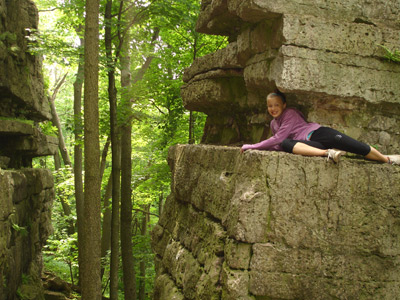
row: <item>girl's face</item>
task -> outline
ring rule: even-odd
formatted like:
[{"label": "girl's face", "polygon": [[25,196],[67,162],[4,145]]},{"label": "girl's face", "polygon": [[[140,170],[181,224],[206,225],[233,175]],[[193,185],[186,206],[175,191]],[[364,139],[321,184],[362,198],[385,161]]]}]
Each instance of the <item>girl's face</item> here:
[{"label": "girl's face", "polygon": [[268,112],[273,118],[277,118],[282,114],[286,107],[286,103],[283,103],[282,99],[280,97],[275,96],[267,98],[267,106]]}]

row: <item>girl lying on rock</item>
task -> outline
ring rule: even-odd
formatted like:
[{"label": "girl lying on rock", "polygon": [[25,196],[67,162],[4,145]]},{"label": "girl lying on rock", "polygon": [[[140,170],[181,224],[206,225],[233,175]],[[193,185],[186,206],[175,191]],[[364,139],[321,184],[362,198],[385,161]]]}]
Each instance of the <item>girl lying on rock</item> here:
[{"label": "girl lying on rock", "polygon": [[324,156],[333,160],[336,164],[345,151],[361,155],[368,159],[391,164],[400,164],[400,155],[384,155],[374,148],[362,142],[356,140],[338,131],[328,127],[324,127],[316,123],[308,123],[301,112],[293,108],[287,108],[285,95],[278,91],[267,96],[267,106],[268,112],[273,118],[270,125],[273,135],[272,137],[257,144],[246,144],[242,146],[241,152],[251,149],[283,151],[308,156]]}]

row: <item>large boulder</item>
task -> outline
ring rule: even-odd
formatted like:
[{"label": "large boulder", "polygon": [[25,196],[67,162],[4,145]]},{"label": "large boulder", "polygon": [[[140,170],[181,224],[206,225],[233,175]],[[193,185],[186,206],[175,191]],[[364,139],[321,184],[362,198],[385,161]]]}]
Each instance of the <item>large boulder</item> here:
[{"label": "large boulder", "polygon": [[325,299],[400,299],[399,281],[400,277],[400,210],[400,167],[371,162],[355,157],[344,158],[338,165],[321,157],[304,157],[286,153],[250,150],[241,155],[238,147],[195,145],[179,145],[170,149],[169,162],[172,172],[171,194],[168,198],[158,224],[153,231],[153,248],[156,254],[157,276],[155,286],[156,299]]}]

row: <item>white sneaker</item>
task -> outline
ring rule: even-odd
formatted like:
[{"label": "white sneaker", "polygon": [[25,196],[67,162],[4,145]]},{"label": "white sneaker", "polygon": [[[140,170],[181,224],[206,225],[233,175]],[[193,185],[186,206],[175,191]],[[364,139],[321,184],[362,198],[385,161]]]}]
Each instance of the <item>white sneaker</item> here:
[{"label": "white sneaker", "polygon": [[327,160],[328,162],[330,158],[331,159],[336,163],[338,163],[340,159],[340,157],[346,153],[346,152],[338,150],[332,149],[328,149],[326,153],[327,153]]},{"label": "white sneaker", "polygon": [[389,159],[390,160],[390,164],[396,165],[400,165],[400,155],[386,155]]}]

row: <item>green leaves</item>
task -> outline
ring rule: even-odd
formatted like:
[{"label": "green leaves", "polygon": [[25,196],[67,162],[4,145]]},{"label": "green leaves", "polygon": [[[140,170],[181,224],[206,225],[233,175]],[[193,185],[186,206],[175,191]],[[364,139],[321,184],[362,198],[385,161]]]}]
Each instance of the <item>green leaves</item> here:
[{"label": "green leaves", "polygon": [[396,49],[392,51],[386,47],[382,45],[379,45],[386,51],[385,58],[388,59],[388,60],[396,63],[400,63],[400,50]]}]

